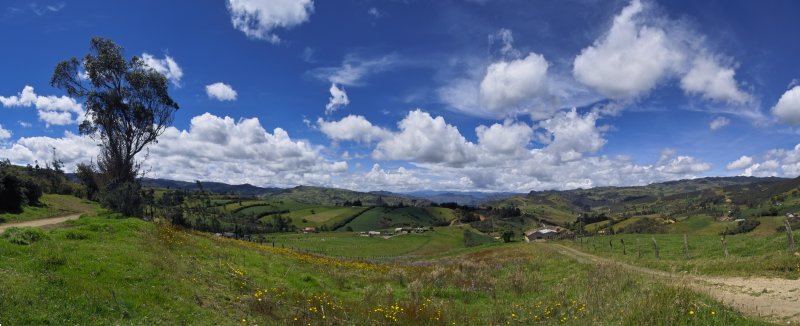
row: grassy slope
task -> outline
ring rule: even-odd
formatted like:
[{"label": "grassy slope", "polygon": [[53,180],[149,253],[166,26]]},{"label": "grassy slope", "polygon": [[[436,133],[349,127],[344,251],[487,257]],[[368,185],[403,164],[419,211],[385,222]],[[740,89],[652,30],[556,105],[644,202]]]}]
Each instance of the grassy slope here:
[{"label": "grassy slope", "polygon": [[48,238],[28,246],[19,246],[0,239],[0,298],[0,324],[223,324],[227,325],[302,324],[322,325],[353,324],[530,324],[541,319],[550,324],[635,324],[652,323],[713,325],[754,324],[709,299],[685,289],[670,287],[607,267],[579,264],[553,252],[545,245],[520,244],[477,249],[452,257],[421,263],[399,261],[389,266],[328,258],[180,231],[132,219],[84,218],[70,223],[70,228],[47,231]]},{"label": "grassy slope", "polygon": [[395,208],[376,207],[358,216],[344,227],[350,227],[355,231],[359,231],[378,230],[401,226],[421,225],[426,226],[431,225],[438,221],[443,220],[445,221],[452,220],[452,211],[447,215],[438,213],[444,211],[433,211],[428,208],[411,207]]},{"label": "grassy slope", "polygon": [[366,259],[390,259],[412,256],[417,257],[428,257],[436,255],[443,255],[461,251],[464,247],[463,230],[469,226],[460,226],[456,227],[438,227],[434,231],[418,234],[409,234],[394,236],[390,238],[363,236],[349,232],[330,232],[311,234],[278,234],[267,238],[267,244],[271,246],[273,242],[276,247],[283,247],[296,249],[333,256]]},{"label": "grassy slope", "polygon": [[[565,244],[598,255],[610,257],[631,263],[667,271],[685,271],[702,274],[747,276],[758,275],[794,278],[800,277],[800,257],[787,251],[787,242],[785,234],[774,234],[767,236],[756,235],[751,233],[726,237],[730,257],[725,257],[719,235],[688,235],[689,259],[684,258],[683,234],[659,234],[655,235],[639,234],[622,234],[585,238],[581,241],[561,241]],[[654,237],[659,245],[660,259],[656,259],[652,241]],[[621,239],[625,241],[627,254],[623,254]],[[800,238],[800,231],[795,231],[795,238]],[[641,255],[637,255],[637,243]]]},{"label": "grassy slope", "polygon": [[26,221],[60,216],[77,213],[84,213],[93,211],[97,206],[96,204],[73,196],[52,194],[44,194],[40,200],[41,205],[37,206],[26,206],[21,214],[12,214],[8,213],[0,214],[0,220],[4,220],[6,223]]}]

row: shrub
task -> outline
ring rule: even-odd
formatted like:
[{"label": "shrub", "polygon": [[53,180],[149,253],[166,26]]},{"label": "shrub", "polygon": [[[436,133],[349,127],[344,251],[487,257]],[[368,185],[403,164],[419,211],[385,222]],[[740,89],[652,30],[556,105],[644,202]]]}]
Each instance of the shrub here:
[{"label": "shrub", "polygon": [[36,242],[47,238],[47,235],[42,231],[38,229],[29,227],[21,228],[12,227],[6,230],[2,235],[2,237],[12,243],[20,245],[29,245]]},{"label": "shrub", "polygon": [[654,219],[648,218],[643,218],[638,220],[631,224],[617,230],[617,233],[663,233],[664,229],[663,225]]},{"label": "shrub", "polygon": [[115,211],[127,216],[139,217],[142,216],[142,199],[140,185],[130,182],[124,182],[126,183],[109,184],[103,197],[103,205]]},{"label": "shrub", "polygon": [[18,177],[12,174],[0,174],[0,212],[6,212],[17,213],[22,212],[22,206],[25,204],[22,183]]},{"label": "shrub", "polygon": [[66,239],[73,240],[84,240],[89,238],[90,237],[90,233],[82,230],[70,230],[66,232],[65,237]]},{"label": "shrub", "polygon": [[467,229],[465,229],[463,234],[464,238],[464,247],[472,247],[495,242],[494,238],[484,235],[476,233]]},{"label": "shrub", "polygon": [[733,235],[742,233],[746,233],[751,231],[760,225],[760,221],[756,220],[744,220],[746,221],[739,222],[735,228],[728,230],[721,234]]}]

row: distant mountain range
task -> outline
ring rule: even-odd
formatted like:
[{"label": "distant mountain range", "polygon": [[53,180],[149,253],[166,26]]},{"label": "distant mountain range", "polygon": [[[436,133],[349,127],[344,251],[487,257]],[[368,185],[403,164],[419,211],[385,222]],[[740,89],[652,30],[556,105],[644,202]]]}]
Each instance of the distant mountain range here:
[{"label": "distant mountain range", "polygon": [[[326,204],[342,203],[348,201],[361,200],[365,205],[377,203],[381,201],[388,204],[396,204],[400,202],[405,204],[438,203],[453,202],[463,205],[478,205],[490,200],[499,200],[510,197],[524,194],[505,192],[500,193],[476,192],[438,191],[426,190],[402,193],[397,193],[386,191],[360,192],[342,189],[306,186],[301,186],[290,188],[260,187],[248,184],[233,185],[217,182],[208,182],[202,181],[201,185],[205,191],[217,194],[234,194],[250,196],[269,196],[294,199],[307,202],[311,201]],[[189,190],[199,190],[197,182],[190,182],[165,179],[143,178],[142,183],[144,187]]]},{"label": "distant mountain range", "polygon": [[[657,183],[644,186],[610,187],[602,187],[561,191],[532,191],[526,194],[506,192],[469,192],[424,190],[401,193],[385,191],[361,192],[343,189],[307,186],[299,186],[291,188],[260,187],[248,184],[233,185],[217,182],[200,182],[204,190],[215,194],[231,194],[291,199],[303,202],[331,205],[360,200],[364,205],[397,204],[416,206],[438,203],[454,202],[463,205],[486,205],[498,206],[541,205],[572,212],[589,210],[593,208],[604,207],[615,209],[625,205],[648,204],[685,198],[687,194],[695,194],[715,191],[726,196],[737,204],[768,200],[769,198],[800,186],[800,178],[794,179],[771,177],[710,177]],[[146,187],[189,190],[199,190],[197,183],[164,179],[144,178],[141,183]],[[73,180],[75,175],[67,175]]]},{"label": "distant mountain range", "polygon": [[467,192],[445,191],[435,191],[426,190],[422,191],[418,191],[403,193],[405,195],[426,199],[436,203],[445,203],[454,202],[463,205],[479,205],[489,201],[499,200],[515,196],[523,196],[524,194],[508,192],[498,192],[494,193],[490,192]]},{"label": "distant mountain range", "polygon": [[[204,190],[211,193],[220,194],[234,194],[252,196],[277,193],[285,191],[285,189],[279,188],[268,188],[260,187],[248,184],[233,185],[217,182],[208,182],[202,181],[201,184]],[[173,189],[190,190],[199,190],[197,182],[190,182],[165,179],[159,179],[145,178],[140,181],[144,187]]]}]

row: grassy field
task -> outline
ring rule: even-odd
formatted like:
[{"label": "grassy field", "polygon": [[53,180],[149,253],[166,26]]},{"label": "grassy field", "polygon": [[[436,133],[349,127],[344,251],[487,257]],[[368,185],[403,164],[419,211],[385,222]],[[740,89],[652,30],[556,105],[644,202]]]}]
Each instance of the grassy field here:
[{"label": "grassy field", "polygon": [[[704,235],[700,234],[688,235],[688,260],[684,252],[683,234],[623,234],[589,237],[576,241],[566,240],[561,243],[597,255],[609,257],[633,264],[674,272],[688,272],[698,274],[747,276],[759,275],[793,278],[800,278],[800,256],[787,250],[787,239],[785,234],[777,234],[773,227],[771,235],[743,234],[726,237],[729,256],[725,256],[720,235]],[[655,251],[652,240],[654,237],[659,247],[659,258],[655,258]],[[800,231],[795,231],[795,238],[800,238]],[[623,253],[623,240],[625,244],[625,253]]]},{"label": "grassy field", "polygon": [[385,207],[376,207],[358,216],[358,217],[344,226],[356,231],[381,230],[400,226],[427,225],[434,225],[442,222],[446,223],[454,218],[451,210],[449,214],[444,213],[446,209],[432,210],[424,208],[414,207],[393,208]]},{"label": "grassy field", "polygon": [[90,212],[97,208],[97,204],[92,202],[81,199],[73,196],[52,194],[44,194],[40,200],[41,205],[37,206],[28,206],[24,207],[23,212],[19,214],[14,214],[6,213],[0,214],[0,223],[4,223],[19,222],[61,216],[69,214]]},{"label": "grassy field", "polygon": [[407,234],[394,236],[389,238],[361,236],[352,232],[332,232],[305,234],[281,234],[271,235],[265,240],[270,247],[274,242],[276,247],[284,247],[332,256],[373,260],[378,259],[392,259],[414,257],[429,257],[447,255],[465,249],[463,233],[465,229],[471,229],[467,226],[460,226],[456,227],[442,227],[436,228],[432,231],[419,234]]},{"label": "grassy field", "polygon": [[41,238],[29,245],[18,245],[10,238],[0,237],[0,298],[0,324],[17,325],[27,324],[136,325],[146,324],[237,325],[384,325],[563,324],[580,325],[593,324],[746,325],[760,323],[748,320],[705,296],[680,287],[673,287],[609,267],[578,263],[553,251],[546,245],[520,243],[509,245],[480,247],[439,258],[431,257],[456,242],[456,234],[432,238],[416,252],[427,259],[413,256],[387,263],[373,263],[315,255],[184,231],[134,219],[109,219],[101,218],[84,218],[69,223],[68,227],[40,232],[24,230],[15,233],[40,233]]}]

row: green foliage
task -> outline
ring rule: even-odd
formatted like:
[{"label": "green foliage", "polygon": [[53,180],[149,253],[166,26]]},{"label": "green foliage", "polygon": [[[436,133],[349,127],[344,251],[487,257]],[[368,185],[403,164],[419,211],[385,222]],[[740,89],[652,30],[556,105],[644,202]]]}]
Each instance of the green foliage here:
[{"label": "green foliage", "polygon": [[109,184],[107,185],[102,195],[102,202],[103,206],[127,216],[141,217],[142,213],[143,205],[142,201],[141,188],[139,184],[135,182],[121,182],[123,183]]},{"label": "green foliage", "polygon": [[656,233],[663,233],[665,229],[662,223],[652,218],[643,218],[639,219],[632,223],[616,230],[616,232],[621,233],[649,233],[647,234]]},{"label": "green foliage", "polygon": [[24,205],[37,205],[43,193],[41,187],[34,179],[22,172],[20,167],[13,166],[6,162],[0,163],[0,213],[8,212],[11,213],[21,213]]},{"label": "green foliage", "polygon": [[469,229],[465,229],[463,234],[464,240],[464,247],[472,247],[479,246],[484,244],[495,243],[495,239],[487,235],[479,234]]},{"label": "green foliage", "polygon": [[90,238],[91,234],[91,233],[85,230],[69,230],[65,232],[65,238],[71,240],[85,240]]},{"label": "green foliage", "polygon": [[[124,57],[122,48],[109,39],[94,37],[90,43],[91,52],[80,60],[74,57],[57,64],[50,82],[51,86],[65,90],[70,97],[83,99],[89,119],[85,120],[80,126],[80,133],[88,135],[99,134],[102,145],[98,164],[100,172],[106,175],[112,186],[134,182],[139,168],[134,157],[152,142],[171,124],[174,112],[178,109],[178,104],[169,96],[166,77],[146,65],[143,60],[135,56],[128,61]],[[88,82],[81,79],[78,72],[83,68],[88,76]],[[112,208],[122,208],[127,215],[130,207],[116,205]],[[117,187],[111,187],[111,191],[118,191]]]},{"label": "green foliage", "polygon": [[730,235],[745,233],[749,232],[753,230],[761,224],[761,222],[757,220],[753,219],[749,219],[744,221],[739,222],[735,228],[723,232],[723,234]]},{"label": "green foliage", "polygon": [[7,240],[8,242],[13,243],[19,245],[29,245],[41,240],[47,238],[47,235],[41,230],[37,228],[33,228],[29,227],[19,228],[13,227],[6,230],[0,237]]},{"label": "green foliage", "polygon": [[506,229],[501,235],[502,238],[505,243],[510,243],[515,235],[515,233],[513,230],[509,229]]},{"label": "green foliage", "polygon": [[98,193],[100,189],[97,173],[92,166],[80,162],[77,166],[76,175],[80,183],[83,184],[86,190],[86,198],[93,200],[98,200]]}]

